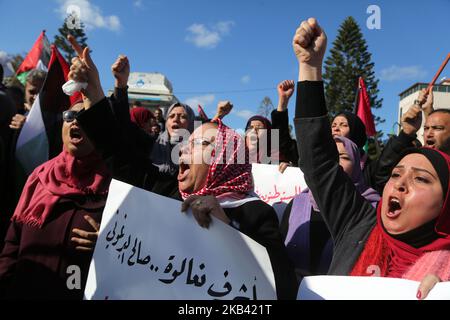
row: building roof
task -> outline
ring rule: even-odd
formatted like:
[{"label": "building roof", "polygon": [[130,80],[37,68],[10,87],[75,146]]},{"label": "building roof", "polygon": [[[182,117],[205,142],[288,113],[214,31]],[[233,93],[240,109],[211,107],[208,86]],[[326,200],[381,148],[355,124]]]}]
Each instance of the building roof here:
[{"label": "building roof", "polygon": [[[428,83],[418,82],[417,82],[399,94],[400,98],[401,99],[414,93],[415,92],[428,87]],[[449,92],[450,94],[450,85],[447,84],[449,83],[446,78],[446,80],[442,81],[441,84],[435,84],[433,87],[433,91],[436,92]]]}]

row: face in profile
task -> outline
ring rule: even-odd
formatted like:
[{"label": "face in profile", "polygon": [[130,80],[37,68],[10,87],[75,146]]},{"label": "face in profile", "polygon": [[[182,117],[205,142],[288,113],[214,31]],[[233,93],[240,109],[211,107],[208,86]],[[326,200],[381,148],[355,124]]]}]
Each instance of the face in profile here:
[{"label": "face in profile", "polygon": [[384,189],[381,212],[381,218],[384,226],[389,233],[394,234],[401,234],[412,230],[438,217],[443,204],[443,190],[438,176],[436,171],[429,160],[422,154],[415,153],[405,156],[393,170],[391,176]]},{"label": "face in profile", "polygon": [[338,116],[334,118],[334,119],[331,126],[332,132],[333,137],[338,136],[340,136],[348,138],[350,137],[350,129],[347,118],[343,116]]},{"label": "face in profile", "polygon": [[64,147],[67,152],[76,158],[81,158],[86,156],[90,154],[95,150],[93,145],[84,132],[78,125],[77,121],[75,118],[76,112],[77,112],[83,109],[83,103],[80,103],[73,106],[69,111],[64,113],[63,117],[62,138]]},{"label": "face in profile", "polygon": [[181,150],[178,180],[180,191],[187,193],[193,193],[202,189],[205,185],[210,166],[213,151],[215,147],[215,141],[218,129],[216,124],[210,123],[206,123],[195,130],[190,137],[188,143]]}]

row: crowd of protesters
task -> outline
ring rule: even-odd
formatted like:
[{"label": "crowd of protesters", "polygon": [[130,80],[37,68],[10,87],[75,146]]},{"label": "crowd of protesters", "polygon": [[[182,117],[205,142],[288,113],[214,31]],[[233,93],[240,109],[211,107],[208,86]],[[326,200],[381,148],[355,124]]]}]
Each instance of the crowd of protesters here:
[{"label": "crowd of protesters", "polygon": [[[437,282],[450,281],[450,206],[449,193],[450,143],[450,110],[433,108],[433,91],[422,90],[418,98],[402,118],[402,128],[399,134],[391,137],[380,154],[374,158],[363,149],[368,140],[365,125],[354,113],[344,112],[334,115],[330,121],[324,95],[322,64],[327,45],[327,36],[314,17],[301,23],[293,38],[293,48],[299,64],[299,81],[285,80],[277,85],[279,103],[269,119],[256,114],[248,119],[244,138],[226,125],[226,116],[234,106],[230,101],[219,101],[216,115],[194,126],[198,117],[189,105],[176,101],[165,114],[161,108],[151,109],[128,99],[128,82],[130,63],[126,56],[120,55],[111,67],[115,88],[111,97],[105,97],[97,68],[88,48],[81,48],[73,37],[68,38],[77,55],[71,62],[69,79],[89,84],[82,91],[82,98],[65,107],[61,135],[63,146],[60,154],[37,167],[28,177],[19,198],[15,197],[14,152],[18,137],[45,79],[45,72],[36,70],[29,73],[25,87],[0,85],[0,262],[0,298],[37,299],[82,299],[110,182],[114,178],[155,193],[182,201],[182,212],[189,208],[200,226],[207,229],[213,216],[250,237],[267,249],[275,278],[277,298],[295,300],[300,280],[309,275],[373,276],[373,266],[377,266],[377,276],[408,279],[421,282],[416,298],[424,299]],[[289,202],[280,222],[273,208],[258,198],[254,191],[252,163],[276,164],[281,174],[290,166],[299,166],[309,187]],[[68,290],[66,268],[71,265],[81,266],[82,286],[77,290]],[[295,140],[289,128],[288,104],[296,90],[295,123]],[[424,147],[417,147],[415,139],[425,116]],[[0,69],[1,84],[4,70]]]}]

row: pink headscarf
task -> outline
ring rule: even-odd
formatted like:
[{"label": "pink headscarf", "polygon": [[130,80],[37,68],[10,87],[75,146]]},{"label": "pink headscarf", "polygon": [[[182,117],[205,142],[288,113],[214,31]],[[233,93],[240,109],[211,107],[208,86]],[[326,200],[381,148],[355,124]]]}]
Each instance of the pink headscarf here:
[{"label": "pink headscarf", "polygon": [[109,172],[101,157],[97,153],[93,152],[88,156],[81,158],[75,158],[64,149],[58,156],[46,162],[35,169],[29,177],[24,188],[12,219],[14,221],[32,226],[41,227],[46,221],[52,212],[53,208],[61,198],[66,197],[96,195],[105,195],[107,194],[111,177]]}]

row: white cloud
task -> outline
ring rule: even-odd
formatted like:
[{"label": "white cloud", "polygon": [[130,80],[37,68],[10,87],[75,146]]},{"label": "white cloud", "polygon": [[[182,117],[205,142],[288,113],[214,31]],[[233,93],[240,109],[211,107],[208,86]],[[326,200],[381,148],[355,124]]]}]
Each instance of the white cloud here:
[{"label": "white cloud", "polygon": [[232,113],[233,114],[246,120],[247,120],[255,114],[254,112],[247,109],[238,110],[234,110],[233,108]]},{"label": "white cloud", "polygon": [[140,8],[142,5],[142,0],[137,0],[133,2],[133,5],[138,8]]},{"label": "white cloud", "polygon": [[199,105],[201,105],[202,107],[206,107],[207,105],[212,103],[215,99],[215,95],[210,94],[212,95],[207,95],[197,96],[186,99],[185,103],[192,107],[195,111],[197,107]]},{"label": "white cloud", "polygon": [[411,66],[401,67],[393,65],[380,71],[380,80],[390,81],[407,80],[418,81],[427,75],[427,72],[420,66]]},{"label": "white cloud", "polygon": [[241,78],[241,82],[244,84],[248,84],[250,82],[251,78],[249,75],[246,75]]},{"label": "white cloud", "polygon": [[235,24],[233,21],[220,21],[222,22],[218,22],[215,27],[219,32],[220,33],[224,35],[229,34],[231,29]]},{"label": "white cloud", "polygon": [[229,34],[231,29],[235,23],[232,21],[222,21],[217,23],[213,27],[209,28],[203,24],[193,24],[187,28],[188,34],[185,39],[187,41],[192,43],[196,46],[200,48],[208,48],[210,49],[215,48],[222,39],[222,37]]},{"label": "white cloud", "polygon": [[102,28],[114,31],[120,30],[121,26],[120,19],[115,15],[107,16],[103,16],[101,10],[98,6],[94,5],[88,0],[58,0],[60,6],[57,10],[60,14],[64,20],[70,13],[75,12],[86,27],[87,29]]}]

